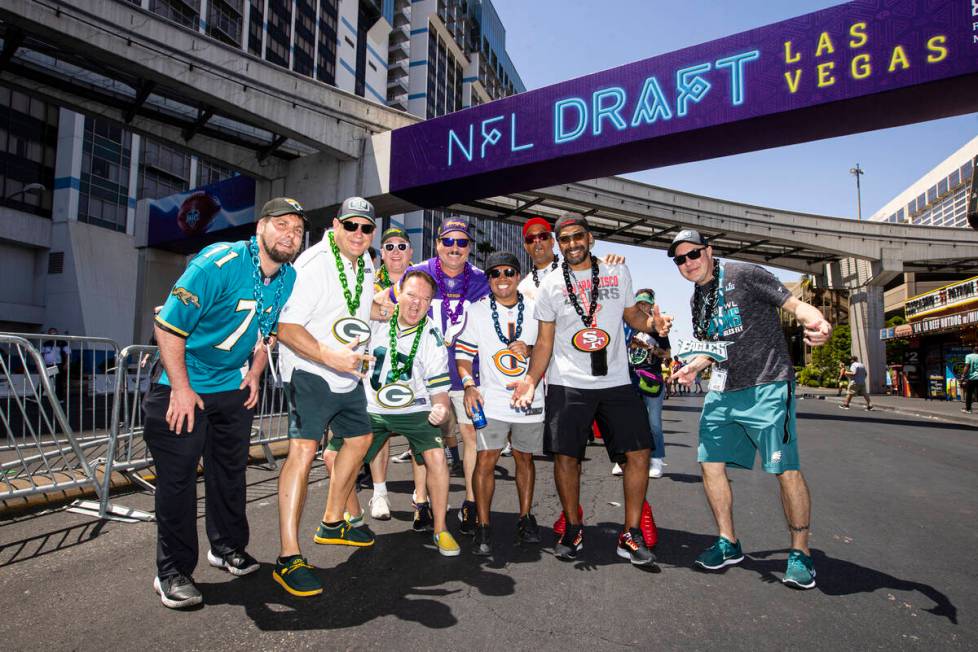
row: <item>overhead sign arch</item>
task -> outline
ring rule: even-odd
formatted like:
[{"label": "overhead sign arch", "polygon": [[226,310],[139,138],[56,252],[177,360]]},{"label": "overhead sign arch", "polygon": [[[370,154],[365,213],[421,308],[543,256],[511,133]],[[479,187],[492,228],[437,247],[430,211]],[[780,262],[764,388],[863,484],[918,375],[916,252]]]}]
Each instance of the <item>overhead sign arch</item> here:
[{"label": "overhead sign arch", "polygon": [[860,0],[514,96],[392,131],[391,136],[390,192],[421,206],[434,206],[581,180],[934,119],[978,110],[978,0]]}]

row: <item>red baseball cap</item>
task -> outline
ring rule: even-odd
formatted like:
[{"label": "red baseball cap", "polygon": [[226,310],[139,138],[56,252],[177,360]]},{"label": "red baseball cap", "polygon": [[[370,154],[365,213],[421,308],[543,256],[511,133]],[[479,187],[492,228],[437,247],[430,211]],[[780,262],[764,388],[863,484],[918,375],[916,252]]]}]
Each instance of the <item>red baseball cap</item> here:
[{"label": "red baseball cap", "polygon": [[522,231],[523,236],[525,237],[529,228],[535,225],[540,225],[544,227],[547,232],[552,232],[552,228],[549,222],[545,219],[541,217],[533,217],[528,220],[523,224]]}]

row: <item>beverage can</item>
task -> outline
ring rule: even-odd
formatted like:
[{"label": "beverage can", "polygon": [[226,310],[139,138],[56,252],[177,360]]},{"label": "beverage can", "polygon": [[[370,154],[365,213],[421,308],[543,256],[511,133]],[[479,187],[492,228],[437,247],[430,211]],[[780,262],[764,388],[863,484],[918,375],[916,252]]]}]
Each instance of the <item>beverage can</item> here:
[{"label": "beverage can", "polygon": [[472,420],[473,426],[477,429],[481,429],[487,427],[487,421],[481,404],[477,403],[472,410]]}]

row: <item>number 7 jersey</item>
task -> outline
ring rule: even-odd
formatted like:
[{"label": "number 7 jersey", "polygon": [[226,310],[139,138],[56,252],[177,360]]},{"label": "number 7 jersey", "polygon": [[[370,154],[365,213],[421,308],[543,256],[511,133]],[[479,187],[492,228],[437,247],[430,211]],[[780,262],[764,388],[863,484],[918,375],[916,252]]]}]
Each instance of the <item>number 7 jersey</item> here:
[{"label": "number 7 jersey", "polygon": [[[258,318],[256,312],[254,266],[247,240],[230,243],[216,243],[207,247],[191,260],[181,277],[177,280],[156,320],[162,328],[186,340],[186,367],[191,386],[197,393],[212,393],[239,389],[249,359],[259,336]],[[274,277],[259,282],[264,310],[268,312],[281,309],[291,292],[295,281],[295,270],[284,265]],[[276,290],[281,278],[283,285],[275,307]],[[160,377],[160,383],[170,385],[166,372]],[[272,333],[277,330],[277,322],[272,324]]]}]

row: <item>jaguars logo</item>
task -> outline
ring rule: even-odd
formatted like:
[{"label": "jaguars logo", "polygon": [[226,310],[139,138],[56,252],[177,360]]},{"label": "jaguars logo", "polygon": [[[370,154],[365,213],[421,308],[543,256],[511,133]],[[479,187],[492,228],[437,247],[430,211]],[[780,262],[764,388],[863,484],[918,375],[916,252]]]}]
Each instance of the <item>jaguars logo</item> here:
[{"label": "jaguars logo", "polygon": [[353,317],[347,317],[337,321],[333,327],[333,333],[337,340],[343,344],[346,344],[359,337],[359,343],[363,344],[369,341],[371,333],[368,325],[362,321]]},{"label": "jaguars logo", "polygon": [[508,348],[498,351],[492,358],[497,369],[503,374],[508,377],[520,377],[526,372],[528,365],[527,357],[515,353]]},{"label": "jaguars logo", "polygon": [[177,287],[172,290],[172,295],[177,297],[185,306],[192,305],[197,308],[200,308],[199,297],[183,287]]},{"label": "jaguars logo", "polygon": [[377,402],[383,407],[389,409],[396,409],[406,407],[413,404],[415,400],[415,395],[409,386],[399,383],[392,383],[382,387],[377,392]]}]

